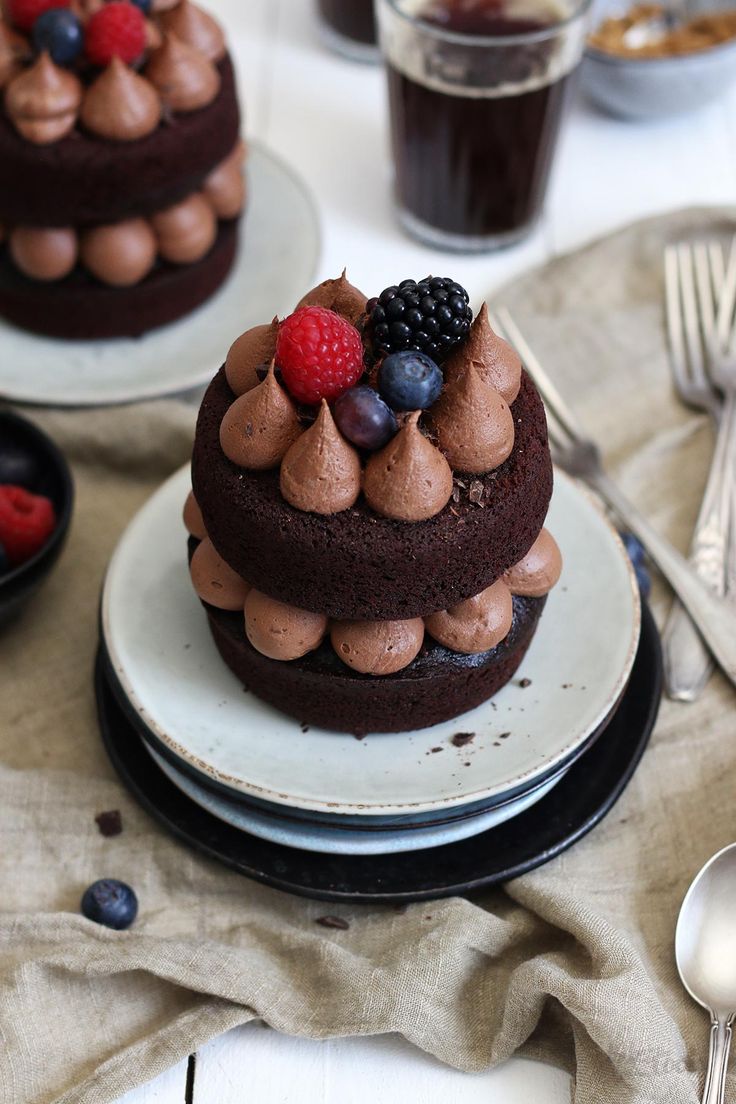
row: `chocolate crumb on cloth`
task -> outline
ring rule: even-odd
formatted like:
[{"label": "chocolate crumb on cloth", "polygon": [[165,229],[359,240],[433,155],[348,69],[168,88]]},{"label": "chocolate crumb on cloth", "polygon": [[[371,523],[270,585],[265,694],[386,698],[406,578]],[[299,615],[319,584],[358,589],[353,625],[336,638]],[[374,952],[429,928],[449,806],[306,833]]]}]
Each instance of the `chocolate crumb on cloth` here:
[{"label": "chocolate crumb on cloth", "polygon": [[[705,1061],[708,1020],[680,986],[673,961],[674,925],[686,887],[708,857],[733,840],[734,690],[716,674],[699,702],[687,708],[665,701],[650,745],[624,796],[595,831],[548,865],[493,891],[433,902],[430,922],[426,905],[354,907],[348,930],[331,930],[313,922],[326,908],[247,880],[179,844],[130,798],[106,758],[96,723],[91,675],[97,639],[99,589],[108,559],[125,525],[162,479],[188,460],[194,412],[180,402],[162,401],[107,411],[33,411],[33,418],[54,436],[73,462],[78,498],[68,546],[45,588],[0,636],[0,1020],[0,1099],[11,1104],[108,1104],[186,1057],[216,1034],[258,1018],[284,1033],[315,1038],[397,1032],[442,1061],[466,1071],[478,1071],[518,1053],[575,1071],[574,1104],[698,1104]],[[680,407],[672,394],[662,314],[661,261],[664,244],[686,236],[731,240],[736,209],[723,212],[690,210],[637,224],[528,275],[500,295],[590,432],[604,442],[612,474],[663,534],[686,549],[713,449],[709,420]],[[133,885],[141,903],[136,923],[123,935],[100,928],[78,914],[80,894],[93,880],[110,874]],[[101,837],[94,816],[119,808],[126,830],[113,841]],[[670,596],[655,580],[653,603],[661,620]],[[736,1070],[732,1064],[726,1093],[736,1095]],[[89,1008],[114,1009],[114,1015],[89,1016]]]}]

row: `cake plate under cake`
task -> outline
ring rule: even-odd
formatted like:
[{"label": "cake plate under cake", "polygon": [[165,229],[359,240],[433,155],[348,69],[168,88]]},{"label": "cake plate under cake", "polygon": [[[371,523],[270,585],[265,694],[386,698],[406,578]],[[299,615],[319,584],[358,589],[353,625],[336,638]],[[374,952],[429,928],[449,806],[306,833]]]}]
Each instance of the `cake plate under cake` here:
[{"label": "cake plate under cake", "polygon": [[359,903],[400,903],[468,893],[514,878],[554,858],[594,828],[618,800],[639,763],[656,720],[662,685],[661,653],[657,631],[648,608],[644,606],[640,641],[628,686],[604,733],[545,797],[527,811],[497,827],[468,839],[417,852],[374,855],[319,854],[260,839],[222,821],[185,796],[153,762],[140,737],[108,685],[101,660],[95,672],[98,709],[105,746],[123,781],[153,817],[184,842],[206,856],[222,862],[246,876],[288,892],[324,900]]},{"label": "cake plate under cake", "polygon": [[[474,802],[500,803],[526,791],[570,765],[600,731],[626,686],[636,650],[640,615],[638,595],[628,559],[613,529],[590,497],[564,476],[558,476],[548,521],[561,546],[566,567],[558,587],[551,593],[536,636],[517,676],[490,701],[451,721],[415,732],[370,735],[360,741],[349,735],[312,728],[304,732],[298,722],[246,692],[219,658],[188,576],[181,508],[188,486],[188,472],[183,469],[158,490],[129,525],[111,561],[103,591],[102,635],[121,698],[143,737],[152,738],[178,769],[193,772],[198,781],[235,795],[319,814],[367,817],[404,817],[427,813],[450,815]],[[459,748],[451,739],[458,733],[474,733],[472,740]]]},{"label": "cake plate under cake", "polygon": [[[208,383],[221,364],[227,345],[246,329],[277,313],[288,314],[313,281],[320,249],[319,221],[314,202],[300,179],[278,158],[258,143],[250,143],[247,165],[248,205],[240,225],[241,243],[232,269],[223,287],[206,303],[178,322],[150,331],[145,337],[91,341],[60,340],[29,333],[0,320],[0,397],[11,401],[59,406],[93,406],[131,402],[187,390]],[[223,248],[233,233],[229,230],[221,240],[217,248]]]}]

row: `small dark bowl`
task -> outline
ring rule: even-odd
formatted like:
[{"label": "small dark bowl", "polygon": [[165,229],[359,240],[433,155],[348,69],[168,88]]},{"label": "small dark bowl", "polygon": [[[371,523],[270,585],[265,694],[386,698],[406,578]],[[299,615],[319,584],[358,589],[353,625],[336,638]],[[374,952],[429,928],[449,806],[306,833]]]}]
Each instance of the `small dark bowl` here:
[{"label": "small dark bowl", "polygon": [[44,546],[28,560],[0,576],[0,627],[17,614],[23,604],[40,586],[52,570],[63,548],[71,518],[74,495],[73,481],[68,463],[60,450],[49,437],[29,421],[13,412],[0,410],[0,442],[10,442],[27,451],[40,460],[43,474],[37,486],[31,488],[32,492],[47,496],[53,503],[56,515],[56,527]]}]

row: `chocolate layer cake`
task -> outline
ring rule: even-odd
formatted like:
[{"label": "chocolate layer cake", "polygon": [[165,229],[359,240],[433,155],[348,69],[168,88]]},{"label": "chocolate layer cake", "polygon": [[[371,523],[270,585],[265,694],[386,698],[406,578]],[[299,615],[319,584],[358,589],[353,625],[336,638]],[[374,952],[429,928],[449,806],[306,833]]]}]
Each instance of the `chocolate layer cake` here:
[{"label": "chocolate layer cake", "polygon": [[51,335],[75,338],[136,336],[186,314],[212,295],[228,274],[235,256],[237,223],[245,201],[239,114],[234,74],[222,31],[212,17],[188,0],[157,0],[139,5],[123,0],[58,0],[51,10],[46,0],[7,0],[0,24],[0,85],[4,96],[0,119],[0,313],[17,325]]},{"label": "chocolate layer cake", "polygon": [[185,504],[192,582],[207,611],[211,632],[222,658],[247,688],[300,721],[362,735],[370,731],[395,732],[439,723],[483,703],[509,680],[524,656],[562,566],[557,544],[543,526],[553,486],[543,404],[514,351],[492,331],[485,306],[473,322],[466,292],[449,278],[405,281],[370,302],[343,276],[310,291],[288,318],[258,326],[239,337],[204,397],[198,421],[192,464],[193,492]]}]

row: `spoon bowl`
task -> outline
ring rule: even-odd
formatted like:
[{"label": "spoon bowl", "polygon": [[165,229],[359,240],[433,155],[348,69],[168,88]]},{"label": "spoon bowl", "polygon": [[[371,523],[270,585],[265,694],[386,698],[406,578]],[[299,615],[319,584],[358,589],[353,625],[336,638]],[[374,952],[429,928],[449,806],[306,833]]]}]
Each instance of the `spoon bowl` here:
[{"label": "spoon bowl", "polygon": [[691,884],[681,907],[675,935],[675,952],[678,971],[683,984],[693,999],[709,1011],[711,1018],[711,1037],[709,1062],[703,1104],[721,1104],[725,1088],[725,1079],[731,1036],[731,1026],[736,1010],[736,844],[732,844],[719,852],[708,861]]}]

